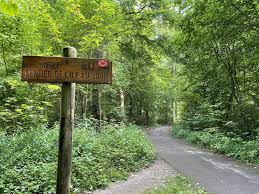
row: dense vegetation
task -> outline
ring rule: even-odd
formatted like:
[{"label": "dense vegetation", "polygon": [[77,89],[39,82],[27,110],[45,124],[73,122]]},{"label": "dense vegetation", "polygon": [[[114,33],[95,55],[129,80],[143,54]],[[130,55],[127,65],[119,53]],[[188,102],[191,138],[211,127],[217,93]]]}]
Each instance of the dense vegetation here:
[{"label": "dense vegetation", "polygon": [[182,3],[180,11],[185,13],[180,20],[180,30],[177,32],[179,37],[176,42],[178,55],[178,61],[183,65],[180,65],[178,78],[183,84],[178,93],[178,97],[182,103],[181,126],[174,130],[180,136],[185,137],[189,140],[242,160],[258,164],[259,158],[258,142],[259,132],[259,54],[258,50],[259,42],[257,36],[259,29],[259,7],[257,1],[247,1],[243,0],[235,1],[219,0],[221,1],[186,1]]},{"label": "dense vegetation", "polygon": [[[0,193],[52,193],[55,189],[57,150],[57,129],[56,124],[59,120],[60,104],[60,85],[46,84],[30,84],[20,81],[21,59],[23,55],[61,56],[63,47],[68,45],[76,48],[79,57],[90,58],[108,58],[113,61],[113,85],[76,85],[76,105],[75,116],[77,128],[74,132],[72,187],[73,192],[77,192],[81,189],[90,190],[107,185],[110,181],[127,178],[127,173],[148,165],[154,157],[151,145],[142,132],[135,127],[111,126],[106,123],[125,123],[129,121],[146,125],[158,122],[165,123],[170,122],[172,115],[173,98],[169,98],[172,92],[172,79],[171,68],[160,44],[162,39],[159,35],[160,28],[170,22],[169,2],[159,1],[152,2],[101,0],[93,0],[89,1],[81,0],[0,0],[0,126],[0,164]],[[81,123],[88,118],[95,120],[91,125],[89,120]]]},{"label": "dense vegetation", "polygon": [[259,29],[259,8],[255,1],[246,1],[190,1],[190,3],[182,6],[181,10],[185,10],[185,13],[181,20],[181,30],[179,31],[178,50],[183,56],[179,59],[184,66],[182,72],[188,81],[188,85],[183,86],[185,90],[183,96],[185,104],[182,117],[186,128],[197,131],[212,128],[217,131],[240,137],[246,140],[251,140],[255,139],[258,133],[259,123],[259,66],[259,53],[257,52],[259,43],[257,36]]},{"label": "dense vegetation", "polygon": [[[246,140],[254,139],[258,133],[259,96],[258,71],[258,28],[259,22],[258,3],[254,1],[239,0],[235,1],[226,0],[214,1],[203,0],[195,1],[190,0],[186,1],[115,1],[111,0],[91,1],[76,0],[38,1],[19,0],[12,6],[13,14],[6,13],[1,3],[2,10],[0,25],[1,49],[0,68],[1,78],[1,101],[0,120],[4,125],[26,125],[26,122],[14,122],[20,113],[26,117],[24,113],[30,109],[41,114],[51,124],[58,119],[58,111],[59,95],[47,86],[29,85],[19,82],[19,75],[22,55],[60,55],[63,47],[68,44],[76,47],[81,57],[106,57],[112,60],[114,65],[114,78],[113,86],[77,85],[77,105],[76,114],[78,118],[91,115],[106,120],[134,121],[140,124],[167,123],[175,119],[178,107],[178,119],[184,121],[184,127],[194,130],[202,130],[206,128],[213,128],[225,133],[232,133]],[[15,10],[16,3],[19,9]],[[13,131],[12,126],[8,130]],[[40,98],[44,101],[39,103]],[[56,108],[46,108],[52,106]]]},{"label": "dense vegetation", "polygon": [[[129,172],[133,172],[148,165],[154,158],[154,154],[152,146],[143,132],[138,127],[131,125],[127,126],[121,125],[107,125],[101,132],[96,134],[96,130],[89,126],[89,121],[80,124],[74,131],[73,152],[72,191],[77,193],[81,191],[90,190],[105,186],[110,182],[127,178]],[[40,128],[25,132],[19,135],[7,137],[3,135],[0,136],[0,164],[0,193],[55,193],[57,160],[58,126],[51,130],[44,130]]]},{"label": "dense vegetation", "polygon": [[[55,1],[49,0],[18,0],[6,7],[9,3],[0,4],[0,89],[0,99],[1,103],[0,114],[1,130],[11,132],[34,127],[26,121],[41,122],[46,121],[50,126],[58,119],[60,98],[58,86],[35,85],[20,82],[21,59],[23,55],[61,56],[63,47],[69,45],[75,47],[78,51],[78,57],[93,58],[109,58],[113,63],[113,85],[77,85],[76,94],[76,118],[84,118],[93,115],[96,119],[124,121],[133,121],[139,124],[151,124],[156,122],[169,123],[172,116],[173,97],[171,99],[172,87],[172,80],[171,67],[164,54],[161,44],[164,38],[159,35],[160,27],[167,25],[172,20],[168,11],[170,3],[166,1],[156,1],[152,2],[101,0],[93,0],[89,1],[81,0],[59,0]],[[0,2],[13,2],[2,0]],[[5,10],[9,10],[6,14]]]},{"label": "dense vegetation", "polygon": [[75,47],[78,51],[78,56],[88,58],[108,58],[113,61],[113,85],[76,85],[76,124],[88,117],[101,120],[100,134],[106,122],[124,123],[131,122],[142,125],[163,124],[178,122],[181,136],[186,137],[221,152],[252,163],[258,163],[259,152],[258,148],[259,126],[259,54],[258,50],[259,44],[258,36],[259,28],[259,3],[255,0],[119,0],[0,0],[0,122],[1,144],[9,143],[30,134],[37,128],[41,128],[46,134],[54,133],[52,129],[59,120],[60,104],[60,85],[36,84],[30,84],[20,81],[21,56],[28,55],[61,56],[62,48],[68,45]]}]

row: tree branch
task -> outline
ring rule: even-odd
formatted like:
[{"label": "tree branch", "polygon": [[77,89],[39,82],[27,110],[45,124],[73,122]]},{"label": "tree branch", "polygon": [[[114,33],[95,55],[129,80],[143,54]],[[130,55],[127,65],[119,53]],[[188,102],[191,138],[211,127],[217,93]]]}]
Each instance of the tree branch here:
[{"label": "tree branch", "polygon": [[146,5],[145,5],[138,10],[139,11],[134,11],[126,13],[126,15],[137,14],[142,12],[148,5],[147,3]]}]

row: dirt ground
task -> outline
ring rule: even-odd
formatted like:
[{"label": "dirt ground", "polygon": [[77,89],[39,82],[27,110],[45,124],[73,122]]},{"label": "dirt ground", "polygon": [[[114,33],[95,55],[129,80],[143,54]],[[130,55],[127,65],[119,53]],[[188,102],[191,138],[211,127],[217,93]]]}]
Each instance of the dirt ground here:
[{"label": "dirt ground", "polygon": [[119,181],[121,182],[112,183],[110,186],[103,190],[97,190],[91,193],[94,194],[139,194],[145,191],[146,190],[154,188],[163,185],[168,177],[176,176],[177,175],[177,171],[175,170],[169,165],[161,159],[157,159],[149,168],[144,169],[141,171],[137,173],[132,174],[126,181]]}]

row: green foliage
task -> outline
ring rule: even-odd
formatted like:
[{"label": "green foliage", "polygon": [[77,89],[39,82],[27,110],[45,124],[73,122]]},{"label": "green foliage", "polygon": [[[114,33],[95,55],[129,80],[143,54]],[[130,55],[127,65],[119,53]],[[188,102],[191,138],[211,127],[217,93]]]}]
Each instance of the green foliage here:
[{"label": "green foliage", "polygon": [[209,128],[220,126],[224,121],[224,111],[219,111],[220,104],[212,105],[203,101],[204,102],[193,103],[195,102],[193,102],[189,104],[191,106],[186,107],[185,112],[185,113],[182,118],[183,120],[182,125],[183,123],[184,127],[192,130],[203,130]]},{"label": "green foliage", "polygon": [[259,165],[259,149],[258,151],[259,143],[259,131],[257,128],[257,135],[254,140],[246,141],[239,137],[236,137],[234,133],[225,134],[221,132],[216,128],[209,128],[205,130],[201,131],[196,131],[184,129],[180,128],[182,127],[172,128],[172,133],[178,137],[186,139],[189,142],[199,145],[203,147],[208,148],[218,153],[224,154],[230,157],[237,159],[246,163],[250,163],[255,165]]},{"label": "green foliage", "polygon": [[224,134],[231,134],[230,138],[241,138],[249,142],[256,141],[257,131],[259,124],[258,116],[259,114],[259,102],[258,67],[259,55],[255,52],[259,43],[257,38],[259,17],[257,7],[258,3],[256,1],[234,0],[214,1],[198,0],[196,1],[174,1],[179,13],[175,21],[175,35],[173,38],[173,49],[179,70],[175,80],[177,86],[174,93],[181,106],[181,123],[184,128],[195,131],[206,131],[212,128]]},{"label": "green foliage", "polygon": [[[172,77],[169,59],[165,57],[164,46],[168,46],[166,37],[167,27],[171,21],[173,13],[168,11],[171,7],[170,1],[139,1],[125,2],[110,0],[93,0],[89,1],[81,0],[58,0],[54,1],[40,0],[16,0],[15,4],[19,9],[19,13],[12,16],[0,13],[0,76],[7,79],[20,73],[21,65],[21,59],[23,55],[40,55],[51,56],[61,55],[63,47],[69,45],[77,49],[79,57],[92,58],[108,58],[113,61],[113,86],[103,86],[81,85],[77,87],[77,94],[76,115],[81,118],[92,115],[96,115],[95,104],[100,101],[99,110],[102,120],[132,121],[141,124],[152,124],[156,122],[169,123],[172,119]],[[11,5],[13,1],[5,0],[0,0],[0,2],[5,2],[3,6]],[[42,98],[45,93],[36,93],[36,98]],[[19,121],[18,117],[13,117],[13,126]],[[57,115],[49,122],[58,121]],[[43,91],[39,85],[33,88]],[[101,95],[95,95],[96,88]],[[55,107],[56,115],[60,113]],[[123,92],[124,96],[120,97]]]},{"label": "green foliage", "polygon": [[17,4],[12,1],[8,0],[9,1],[5,0],[1,0],[0,3],[0,14],[1,12],[10,16],[13,16],[18,15],[19,12]]},{"label": "green foliage", "polygon": [[149,191],[144,192],[144,194],[206,194],[207,192],[202,187],[198,185],[194,185],[190,180],[185,177],[181,176],[177,176],[173,178],[172,178],[167,181],[165,185],[162,186]]},{"label": "green foliage", "polygon": [[4,131],[9,134],[28,130],[36,128],[39,126],[45,125],[52,120],[48,118],[53,116],[53,112],[55,112],[55,108],[54,105],[56,105],[58,98],[58,91],[61,89],[57,86],[50,85],[40,86],[29,85],[26,83],[19,81],[19,77],[4,79],[0,84],[0,99],[1,103],[0,110],[0,122],[1,124],[0,131]]},{"label": "green foliage", "polygon": [[175,19],[175,31],[172,41],[172,47],[177,65],[177,74],[174,78],[175,83],[174,96],[177,100],[180,108],[180,118],[179,123],[181,127],[173,130],[174,134],[191,142],[249,163],[258,164],[258,134],[259,122],[258,118],[259,110],[258,96],[259,92],[258,83],[258,64],[259,54],[254,52],[257,48],[258,42],[257,34],[259,17],[257,8],[258,4],[256,1],[235,0],[215,1],[198,0],[196,1],[175,1],[174,4],[177,9],[179,14]]},{"label": "green foliage", "polygon": [[[74,131],[73,138],[72,191],[76,193],[85,190],[91,190],[105,186],[110,182],[127,178],[129,172],[133,172],[141,168],[148,166],[154,158],[154,152],[151,144],[145,134],[138,127],[131,125],[126,126],[122,125],[106,125],[102,132],[96,133],[93,127],[89,127],[89,120],[79,125]],[[0,193],[55,193],[56,171],[57,164],[58,128],[48,130],[41,128],[35,129],[18,135],[6,136],[3,132],[0,136],[0,164]]]}]

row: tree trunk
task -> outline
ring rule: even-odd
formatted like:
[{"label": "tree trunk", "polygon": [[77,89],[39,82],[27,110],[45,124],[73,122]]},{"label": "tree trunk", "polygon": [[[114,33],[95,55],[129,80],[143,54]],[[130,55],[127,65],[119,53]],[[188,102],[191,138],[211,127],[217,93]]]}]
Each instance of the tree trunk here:
[{"label": "tree trunk", "polygon": [[124,90],[123,92],[122,88],[120,88],[120,109],[122,121],[126,120],[125,119],[125,103]]},{"label": "tree trunk", "polygon": [[102,92],[100,86],[98,88],[98,107],[99,121],[99,131],[101,128],[102,114],[101,99],[101,94]]},{"label": "tree trunk", "polygon": [[92,98],[92,104],[91,113],[96,120],[97,121],[99,121],[96,124],[96,129],[99,130],[100,130],[101,124],[100,126],[101,122],[101,115],[102,117],[101,111],[102,113],[101,104],[101,90],[98,85],[97,87],[93,87]]},{"label": "tree trunk", "polygon": [[132,94],[130,94],[129,96],[130,100],[129,98],[130,102],[129,107],[129,116],[132,121],[133,113],[133,103]]},{"label": "tree trunk", "polygon": [[175,124],[177,120],[177,103],[175,99],[173,101],[173,124]]},{"label": "tree trunk", "polygon": [[[175,124],[177,120],[177,102],[175,96],[173,99],[173,124]],[[173,63],[173,75],[176,76],[177,72],[176,65],[177,64]]]}]

